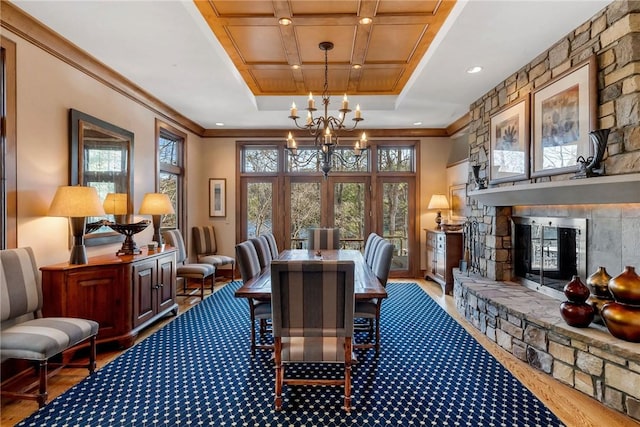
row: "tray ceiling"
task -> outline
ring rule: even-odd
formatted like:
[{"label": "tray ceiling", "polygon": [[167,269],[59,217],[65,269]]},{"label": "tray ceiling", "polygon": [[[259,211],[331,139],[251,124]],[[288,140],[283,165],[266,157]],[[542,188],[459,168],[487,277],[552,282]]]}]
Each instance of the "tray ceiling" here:
[{"label": "tray ceiling", "polygon": [[[324,81],[324,52],[318,48],[319,42],[330,41],[336,46],[328,52],[328,83],[330,92],[369,95],[398,95],[409,79],[454,5],[455,1],[343,0],[325,1],[290,0],[286,1],[212,1],[194,2],[209,26],[229,56],[254,95],[290,95],[322,92]],[[278,21],[284,17],[292,19],[292,25],[280,25]],[[362,17],[373,18],[370,24],[358,23]]]}]

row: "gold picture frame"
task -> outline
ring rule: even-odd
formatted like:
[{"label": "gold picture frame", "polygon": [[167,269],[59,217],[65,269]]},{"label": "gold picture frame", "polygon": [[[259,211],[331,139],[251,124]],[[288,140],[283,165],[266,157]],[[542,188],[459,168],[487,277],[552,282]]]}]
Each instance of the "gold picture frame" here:
[{"label": "gold picture frame", "polygon": [[530,122],[530,109],[529,94],[524,97],[510,104],[495,114],[490,119],[489,184],[527,179],[529,175]]},{"label": "gold picture frame", "polygon": [[449,187],[450,218],[454,222],[462,222],[466,221],[467,217],[466,188],[466,184],[454,184]]},{"label": "gold picture frame", "polygon": [[209,198],[210,210],[209,217],[226,217],[226,178],[219,179],[209,178]]},{"label": "gold picture frame", "polygon": [[536,90],[532,95],[533,138],[532,147],[532,167],[531,176],[535,177],[574,172],[578,169],[577,159],[581,156],[587,159],[592,153],[589,134],[595,127],[597,115],[597,88],[596,75],[597,67],[595,55],[578,64],[552,81]]}]

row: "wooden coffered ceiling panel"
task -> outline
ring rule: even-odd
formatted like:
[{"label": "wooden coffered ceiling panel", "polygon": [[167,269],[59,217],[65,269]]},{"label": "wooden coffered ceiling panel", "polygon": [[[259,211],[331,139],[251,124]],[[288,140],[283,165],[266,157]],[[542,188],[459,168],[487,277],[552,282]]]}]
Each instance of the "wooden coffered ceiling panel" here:
[{"label": "wooden coffered ceiling panel", "polygon": [[[324,80],[324,52],[317,47],[321,41],[334,42],[334,48],[328,52],[329,70],[329,92],[370,95],[396,95],[400,93],[436,35],[454,5],[454,0],[429,1],[375,0],[282,0],[240,1],[194,0],[199,10],[237,68],[254,95],[288,95],[322,91]],[[294,24],[287,26],[279,26],[278,19],[289,16]],[[373,22],[367,25],[358,23],[361,17],[371,17]],[[352,67],[361,64],[360,70]]]}]

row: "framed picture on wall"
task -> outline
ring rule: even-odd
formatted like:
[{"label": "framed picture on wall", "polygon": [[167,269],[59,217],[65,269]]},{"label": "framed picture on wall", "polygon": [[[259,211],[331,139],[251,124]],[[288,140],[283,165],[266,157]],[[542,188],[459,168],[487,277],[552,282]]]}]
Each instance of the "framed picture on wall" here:
[{"label": "framed picture on wall", "polygon": [[586,158],[592,154],[589,132],[594,129],[597,112],[596,59],[594,55],[587,60],[577,65],[534,92],[532,96],[533,138],[532,161],[532,177],[544,176],[577,171],[578,156]]},{"label": "framed picture on wall", "polygon": [[210,217],[226,217],[226,179],[215,179],[211,178],[213,179],[209,179],[209,187]]},{"label": "framed picture on wall", "polygon": [[529,170],[529,142],[530,127],[529,96],[527,95],[522,99],[510,104],[490,118],[490,145],[489,168],[489,180],[491,184],[495,183],[520,180],[528,178]]},{"label": "framed picture on wall", "polygon": [[450,217],[453,222],[462,222],[466,220],[466,184],[455,184],[450,186],[449,189]]}]

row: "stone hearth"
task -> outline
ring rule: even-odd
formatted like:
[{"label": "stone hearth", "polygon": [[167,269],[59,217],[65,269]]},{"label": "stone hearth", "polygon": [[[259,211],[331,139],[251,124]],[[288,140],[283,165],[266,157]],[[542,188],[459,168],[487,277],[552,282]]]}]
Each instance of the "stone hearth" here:
[{"label": "stone hearth", "polygon": [[560,381],[635,419],[640,421],[640,344],[623,341],[612,336],[604,326],[593,324],[587,328],[576,328],[566,325],[559,312],[560,301],[514,283],[493,281],[479,276],[462,274],[454,269],[454,298],[457,309],[465,318],[490,339],[515,356]]}]

